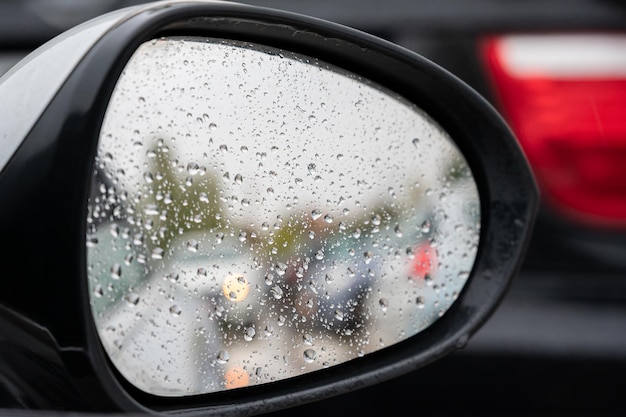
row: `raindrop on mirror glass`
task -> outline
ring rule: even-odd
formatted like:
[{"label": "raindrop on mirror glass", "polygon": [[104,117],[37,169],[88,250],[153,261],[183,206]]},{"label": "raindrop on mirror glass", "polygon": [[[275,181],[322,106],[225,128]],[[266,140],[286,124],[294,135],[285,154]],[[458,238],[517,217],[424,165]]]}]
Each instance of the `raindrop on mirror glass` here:
[{"label": "raindrop on mirror glass", "polygon": [[227,351],[223,350],[222,350],[218,352],[216,359],[219,364],[226,364],[229,360],[229,355]]},{"label": "raindrop on mirror glass", "polygon": [[389,305],[389,301],[385,298],[381,298],[379,301],[379,305],[382,311],[385,312],[387,311]]},{"label": "raindrop on mirror glass", "polygon": [[116,263],[111,267],[110,272],[112,278],[117,280],[118,279],[120,278],[122,274],[122,270],[120,265]]},{"label": "raindrop on mirror glass", "polygon": [[270,292],[272,292],[271,293],[275,299],[280,299],[282,298],[284,294],[282,289],[277,285],[272,288]]},{"label": "raindrop on mirror glass", "polygon": [[125,297],[125,301],[130,305],[132,306],[136,306],[139,303],[140,299],[139,295],[135,293],[130,293]]},{"label": "raindrop on mirror glass", "polygon": [[254,327],[249,327],[245,330],[244,335],[244,340],[248,341],[248,342],[252,341],[256,333]]},{"label": "raindrop on mirror glass", "polygon": [[190,162],[187,166],[187,172],[191,175],[195,175],[200,171],[200,167],[197,163],[193,162]]},{"label": "raindrop on mirror glass", "polygon": [[174,316],[178,316],[180,315],[182,311],[179,305],[174,304],[176,305],[172,305],[169,310],[172,315]]},{"label": "raindrop on mirror glass", "polygon": [[154,259],[162,259],[163,257],[164,251],[162,248],[158,247],[152,250],[151,257]]},{"label": "raindrop on mirror glass", "polygon": [[187,242],[187,249],[191,252],[197,252],[199,247],[199,243],[197,240],[193,239],[192,239]]},{"label": "raindrop on mirror glass", "polygon": [[94,287],[93,293],[95,297],[99,298],[103,296],[103,289],[102,285],[98,284]]},{"label": "raindrop on mirror glass", "polygon": [[314,349],[306,349],[303,354],[305,362],[308,363],[312,363],[315,361],[317,354]]}]

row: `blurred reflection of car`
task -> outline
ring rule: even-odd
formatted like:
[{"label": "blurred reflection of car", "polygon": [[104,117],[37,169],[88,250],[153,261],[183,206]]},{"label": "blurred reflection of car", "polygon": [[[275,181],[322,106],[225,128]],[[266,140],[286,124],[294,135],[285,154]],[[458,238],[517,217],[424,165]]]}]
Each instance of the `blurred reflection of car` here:
[{"label": "blurred reflection of car", "polygon": [[[459,76],[491,100],[504,113],[520,138],[532,144],[527,153],[539,162],[545,202],[522,273],[501,310],[465,350],[417,373],[339,398],[305,406],[288,412],[314,416],[350,405],[352,414],[414,414],[416,402],[422,414],[511,414],[512,408],[521,413],[564,413],[611,412],[618,416],[626,407],[626,397],[622,381],[626,366],[626,233],[624,229],[624,144],[626,140],[626,95],[624,71],[626,8],[621,1],[598,2],[589,0],[508,2],[447,0],[438,2],[420,1],[345,1],[339,2],[260,0],[252,2],[329,19],[371,32],[419,52]],[[0,2],[2,60],[9,63],[70,25],[43,18],[44,1]],[[531,34],[525,49],[517,49],[522,64],[535,60],[541,75],[525,83],[524,67],[515,68],[499,48],[513,34]],[[336,297],[312,302],[329,302],[324,311],[334,312],[330,305],[346,305],[355,292],[332,286]],[[199,290],[209,301],[196,307],[220,309],[210,298],[223,299],[222,287]],[[95,2],[93,16],[102,12],[104,5],[114,8],[135,2]],[[361,262],[353,273],[366,276],[380,264]],[[554,33],[561,38],[556,49],[573,51],[561,54],[541,47],[552,43]],[[533,136],[524,129],[534,125],[551,137]],[[309,273],[314,289],[327,275]],[[386,308],[384,299],[372,296],[373,308]],[[415,254],[426,255],[430,250],[417,246]],[[269,293],[275,286],[255,283]],[[585,112],[582,118],[573,106],[581,105]],[[48,16],[69,16],[69,9]],[[558,71],[564,64],[571,70],[566,74]],[[254,327],[257,334],[265,327],[261,322]],[[60,8],[73,2],[53,2]],[[609,201],[601,213],[599,201]],[[423,271],[422,261],[414,267]],[[307,306],[307,299],[295,304]],[[531,147],[540,142],[546,146]]]}]

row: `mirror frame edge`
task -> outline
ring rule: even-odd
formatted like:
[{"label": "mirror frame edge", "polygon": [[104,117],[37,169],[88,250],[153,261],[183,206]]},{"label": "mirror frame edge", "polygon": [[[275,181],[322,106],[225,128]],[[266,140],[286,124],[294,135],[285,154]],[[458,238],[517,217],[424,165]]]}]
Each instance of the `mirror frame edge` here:
[{"label": "mirror frame edge", "polygon": [[[172,411],[187,407],[189,415],[202,414],[213,411],[225,414],[252,414],[274,410],[324,398],[393,377],[431,362],[462,346],[495,309],[520,265],[537,209],[537,189],[523,154],[505,123],[484,99],[451,74],[414,53],[365,33],[339,25],[291,13],[232,3],[182,3],[164,5],[141,12],[107,32],[92,48],[57,94],[27,138],[31,142],[41,141],[51,123],[59,128],[53,145],[67,150],[77,142],[68,138],[80,134],[85,137],[81,146],[55,164],[82,177],[83,190],[66,191],[75,213],[80,212],[70,234],[68,245],[75,249],[76,268],[71,268],[80,290],[74,292],[74,302],[80,304],[64,313],[68,318],[78,310],[86,315],[82,323],[83,333],[77,338],[57,341],[65,348],[66,364],[95,396],[107,391],[110,399],[103,401],[111,407],[137,411]],[[469,163],[476,180],[481,198],[481,239],[474,269],[465,290],[447,313],[428,329],[405,342],[340,366],[273,384],[229,392],[168,400],[136,392],[119,378],[101,347],[91,315],[87,293],[85,239],[86,196],[100,128],[108,102],[118,78],[131,55],[142,42],[169,33],[195,33],[199,31],[210,36],[238,36],[245,40],[285,49],[317,58],[367,78],[402,95],[427,113],[448,132]],[[493,252],[497,242],[502,243],[512,237],[510,250],[497,256]],[[493,232],[518,220],[522,221],[503,239],[504,232]],[[85,356],[94,374],[88,375],[77,369],[85,364]],[[514,183],[525,192],[520,196],[507,188]],[[93,92],[83,94],[82,89],[96,84]],[[488,286],[490,303],[483,303]],[[82,163],[70,163],[75,158],[87,159]],[[483,249],[494,238],[491,250]],[[244,395],[247,401],[233,402]],[[70,113],[75,118],[66,121]],[[34,152],[20,148],[19,152]],[[469,304],[475,309],[468,313]]]}]

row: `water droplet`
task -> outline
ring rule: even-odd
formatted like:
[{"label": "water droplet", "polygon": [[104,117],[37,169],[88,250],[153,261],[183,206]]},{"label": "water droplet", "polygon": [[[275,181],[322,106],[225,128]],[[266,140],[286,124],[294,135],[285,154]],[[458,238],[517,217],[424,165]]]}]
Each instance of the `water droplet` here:
[{"label": "water droplet", "polygon": [[334,318],[340,321],[343,321],[344,319],[344,313],[341,311],[336,309]]},{"label": "water droplet", "polygon": [[246,207],[250,206],[251,201],[249,199],[245,198],[244,197],[241,201],[241,205],[244,207]]},{"label": "water droplet", "polygon": [[154,182],[154,178],[151,172],[145,172],[143,176],[144,180],[146,183],[150,184]]},{"label": "water droplet", "polygon": [[197,275],[200,276],[204,276],[204,277],[208,276],[208,272],[206,268],[201,267],[197,269]]},{"label": "water droplet", "polygon": [[138,305],[140,298],[138,294],[134,293],[129,293],[125,298],[125,300],[129,305],[134,306]]},{"label": "water droplet", "polygon": [[199,247],[199,243],[197,240],[193,239],[192,239],[187,242],[187,249],[191,252],[197,252]]},{"label": "water droplet", "polygon": [[139,246],[143,244],[144,238],[143,234],[142,233],[138,233],[133,235],[133,244]]},{"label": "water droplet", "polygon": [[120,278],[122,274],[122,270],[120,265],[116,263],[111,267],[110,272],[112,278],[117,280],[118,279]]},{"label": "water droplet", "polygon": [[352,236],[354,237],[352,238],[358,239],[361,235],[361,230],[358,228],[354,230]]},{"label": "water droplet", "polygon": [[239,233],[238,240],[241,242],[245,242],[247,238],[247,232],[243,231]]},{"label": "water droplet", "polygon": [[155,204],[148,204],[144,209],[144,213],[147,215],[158,215],[159,213],[158,206]]},{"label": "water droplet", "polygon": [[369,264],[373,258],[373,253],[369,251],[365,251],[367,252],[364,252],[364,262],[367,264]]},{"label": "water droplet", "polygon": [[273,195],[274,193],[274,189],[272,187],[268,187],[270,188],[266,188],[268,189],[266,190],[269,195]]},{"label": "water droplet", "polygon": [[426,220],[427,221],[424,221],[420,227],[420,230],[424,233],[428,233],[430,232],[430,228],[431,226],[430,221]]},{"label": "water droplet", "polygon": [[180,307],[179,306],[175,304],[176,305],[172,305],[169,310],[172,315],[177,317],[178,316],[180,315],[182,311]]},{"label": "water droplet", "polygon": [[308,236],[310,239],[314,239],[315,237],[315,233],[314,231],[310,231],[308,232]]},{"label": "water droplet", "polygon": [[303,355],[306,363],[313,363],[315,360],[317,355],[315,351],[312,349],[308,349],[306,350],[305,350]]},{"label": "water droplet", "polygon": [[252,341],[256,333],[254,327],[249,327],[245,330],[244,335],[244,340],[248,341],[248,342]]},{"label": "water droplet", "polygon": [[324,252],[322,250],[318,250],[315,255],[315,257],[317,260],[321,260],[324,259]]},{"label": "water droplet", "polygon": [[320,216],[321,218],[321,211],[319,210],[315,209],[311,211],[311,216],[313,220],[317,220]]},{"label": "water droplet", "polygon": [[305,345],[312,346],[313,344],[313,337],[309,334],[304,334],[303,337],[303,342]]},{"label": "water droplet", "polygon": [[225,234],[221,232],[220,232],[216,234],[215,240],[216,244],[221,244],[223,241],[225,237]]},{"label": "water droplet", "polygon": [[394,231],[395,235],[399,238],[401,238],[403,235],[400,225],[396,225],[394,229]]},{"label": "water droplet", "polygon": [[209,126],[209,130],[211,131],[215,131],[217,129],[217,125],[214,123],[210,123]]},{"label": "water droplet", "polygon": [[316,173],[316,165],[314,163],[310,163],[307,167],[308,171],[310,175],[315,175]]},{"label": "water droplet", "polygon": [[380,215],[376,214],[371,219],[372,224],[376,226],[379,226],[381,223],[381,219]]},{"label": "water droplet", "polygon": [[324,221],[329,224],[333,222],[333,217],[330,215],[328,214],[324,216]]},{"label": "water droplet", "polygon": [[277,285],[278,286],[274,286],[270,291],[273,297],[278,300],[282,298],[284,294],[282,289]]},{"label": "water droplet", "polygon": [[179,279],[179,274],[174,272],[170,273],[165,277],[168,279],[168,280],[174,283],[178,281]]},{"label": "water droplet", "polygon": [[94,287],[93,291],[93,295],[97,298],[99,298],[103,296],[103,289],[102,285],[98,284]]},{"label": "water droplet", "polygon": [[236,174],[234,178],[235,183],[238,184],[242,184],[243,182],[243,178],[241,174]]},{"label": "water droplet", "polygon": [[379,301],[379,305],[382,311],[385,312],[387,311],[389,305],[389,301],[385,298],[381,298]]},{"label": "water droplet", "polygon": [[416,304],[419,309],[423,309],[425,306],[425,301],[424,297],[420,296],[419,295],[416,299]]},{"label": "water droplet", "polygon": [[222,350],[218,352],[216,359],[219,364],[226,364],[229,360],[229,355],[227,351],[223,350]]},{"label": "water droplet", "polygon": [[412,140],[412,144],[416,147],[418,147],[419,139],[417,138],[415,138]]},{"label": "water droplet", "polygon": [[196,175],[200,170],[200,166],[195,162],[190,162],[187,166],[187,172],[191,175]]},{"label": "water droplet", "polygon": [[287,269],[287,265],[281,262],[279,262],[275,264],[274,267],[276,271],[279,276],[283,276],[285,273]]},{"label": "water droplet", "polygon": [[154,259],[163,259],[164,250],[162,248],[158,247],[157,247],[153,249],[151,253],[151,258]]},{"label": "water droplet", "polygon": [[427,286],[431,286],[433,285],[434,281],[430,274],[426,274],[424,278],[424,280]]}]

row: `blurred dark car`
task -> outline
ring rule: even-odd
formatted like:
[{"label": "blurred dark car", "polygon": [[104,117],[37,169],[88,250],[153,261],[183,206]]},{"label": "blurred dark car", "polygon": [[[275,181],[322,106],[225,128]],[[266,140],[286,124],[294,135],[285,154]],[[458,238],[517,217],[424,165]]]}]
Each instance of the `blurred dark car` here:
[{"label": "blurred dark car", "polygon": [[[523,268],[500,309],[463,350],[412,374],[345,395],[272,415],[318,416],[325,413],[348,412],[353,415],[623,415],[626,411],[626,177],[626,2],[615,0],[530,0],[524,1],[464,0],[341,0],[254,0],[247,3],[298,12],[348,25],[369,32],[416,51],[454,73],[486,97],[506,118],[527,154],[541,189],[543,204]],[[96,15],[142,1],[102,0],[25,0],[20,2],[0,1],[0,74],[31,50],[67,28]]]}]

